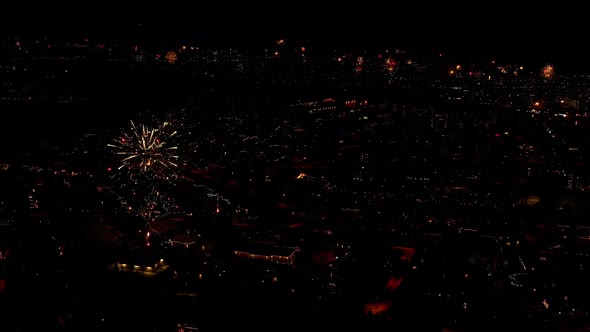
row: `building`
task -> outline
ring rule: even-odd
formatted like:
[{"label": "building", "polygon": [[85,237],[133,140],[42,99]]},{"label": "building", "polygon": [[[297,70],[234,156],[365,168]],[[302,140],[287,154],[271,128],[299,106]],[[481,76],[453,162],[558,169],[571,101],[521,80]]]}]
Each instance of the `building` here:
[{"label": "building", "polygon": [[160,256],[153,252],[147,251],[137,251],[139,252],[134,252],[127,256],[118,260],[117,262],[112,265],[112,268],[117,271],[123,272],[140,274],[146,277],[152,277],[168,269],[169,265]]}]

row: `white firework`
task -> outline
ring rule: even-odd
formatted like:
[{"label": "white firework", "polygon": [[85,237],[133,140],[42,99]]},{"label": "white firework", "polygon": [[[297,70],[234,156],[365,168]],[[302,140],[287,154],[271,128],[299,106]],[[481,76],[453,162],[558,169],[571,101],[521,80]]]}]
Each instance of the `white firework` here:
[{"label": "white firework", "polygon": [[143,124],[137,126],[131,120],[131,127],[129,132],[123,132],[121,136],[108,146],[114,150],[115,154],[121,157],[118,170],[131,172],[130,177],[137,173],[149,173],[159,177],[178,167],[179,156],[177,154],[178,147],[173,142],[173,138],[177,135],[177,131],[172,128],[170,122],[165,121],[161,125],[153,127]]}]

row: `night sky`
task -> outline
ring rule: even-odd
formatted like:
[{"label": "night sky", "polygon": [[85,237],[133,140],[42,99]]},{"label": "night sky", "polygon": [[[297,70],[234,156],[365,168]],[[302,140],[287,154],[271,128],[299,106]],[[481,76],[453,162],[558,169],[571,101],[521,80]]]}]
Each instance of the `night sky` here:
[{"label": "night sky", "polygon": [[8,35],[48,36],[54,38],[81,37],[131,39],[164,46],[193,42],[207,46],[257,48],[270,45],[272,40],[282,38],[317,49],[346,48],[383,48],[400,47],[405,49],[432,52],[444,51],[461,55],[467,58],[496,57],[519,61],[532,59],[571,66],[585,66],[589,55],[585,42],[584,9],[561,2],[548,7],[542,5],[530,6],[516,3],[484,2],[461,4],[447,1],[432,3],[411,1],[395,2],[359,1],[352,7],[344,3],[322,3],[321,7],[308,1],[284,1],[268,4],[220,2],[202,4],[199,0],[192,3],[168,1],[153,2],[127,1],[123,3],[108,1],[46,1],[15,1],[7,4],[2,12],[1,31]]}]

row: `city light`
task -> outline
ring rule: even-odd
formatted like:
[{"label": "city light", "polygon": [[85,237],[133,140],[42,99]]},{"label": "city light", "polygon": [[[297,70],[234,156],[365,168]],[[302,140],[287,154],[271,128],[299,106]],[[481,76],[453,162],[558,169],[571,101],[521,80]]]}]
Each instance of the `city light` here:
[{"label": "city light", "polygon": [[[358,19],[379,20],[354,13],[330,25],[330,33],[315,32],[315,27],[261,25],[272,30],[266,35],[250,35],[246,21],[259,20],[243,11],[237,35],[217,34],[216,29],[229,26],[223,22],[166,38],[149,39],[157,29],[171,27],[163,18],[117,39],[83,40],[84,30],[77,36],[6,37],[0,45],[1,103],[5,110],[4,150],[0,164],[0,291],[15,299],[28,299],[31,287],[51,285],[51,296],[42,296],[50,311],[25,310],[22,316],[38,330],[80,328],[150,330],[166,327],[193,330],[231,330],[231,320],[218,319],[222,310],[237,308],[243,330],[312,330],[316,327],[332,330],[416,331],[437,329],[505,331],[526,326],[530,330],[582,328],[590,314],[590,300],[584,294],[586,283],[574,282],[587,273],[590,255],[590,231],[587,204],[590,182],[587,136],[589,131],[590,79],[573,55],[567,63],[545,64],[555,56],[544,42],[525,52],[519,46],[507,52],[480,33],[470,39],[478,48],[456,38],[445,46],[429,38],[404,38],[407,49],[394,49],[399,29],[373,29],[367,34],[350,35],[366,25]],[[86,288],[95,271],[117,292],[98,292]],[[287,30],[294,40],[278,39]],[[129,308],[145,314],[129,316]],[[513,30],[516,40],[527,36]],[[457,36],[452,28],[443,35]],[[172,22],[186,19],[175,15]]]}]

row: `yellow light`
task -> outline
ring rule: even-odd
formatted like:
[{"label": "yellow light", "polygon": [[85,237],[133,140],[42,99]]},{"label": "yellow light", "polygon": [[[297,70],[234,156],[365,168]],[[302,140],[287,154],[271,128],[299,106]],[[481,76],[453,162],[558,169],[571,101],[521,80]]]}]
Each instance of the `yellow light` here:
[{"label": "yellow light", "polygon": [[452,75],[456,72],[454,70],[450,70],[449,74]]},{"label": "yellow light", "polygon": [[534,106],[538,106],[541,104],[539,102],[535,102],[534,105]]},{"label": "yellow light", "polygon": [[457,71],[461,70],[462,66],[461,68],[461,65],[457,65],[456,68],[456,70],[459,70]]}]

